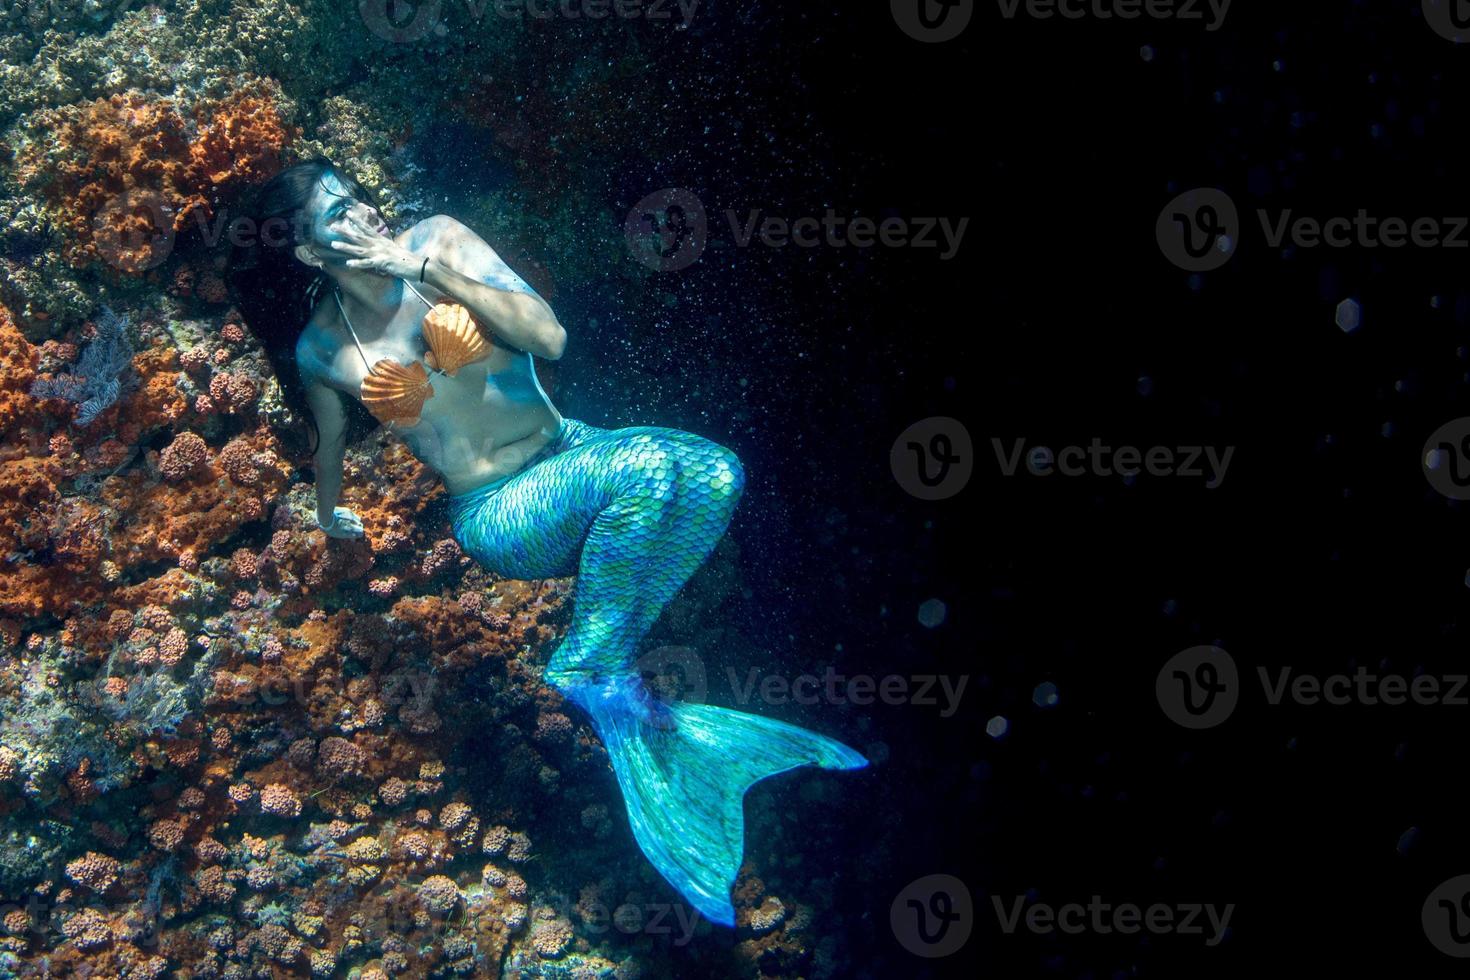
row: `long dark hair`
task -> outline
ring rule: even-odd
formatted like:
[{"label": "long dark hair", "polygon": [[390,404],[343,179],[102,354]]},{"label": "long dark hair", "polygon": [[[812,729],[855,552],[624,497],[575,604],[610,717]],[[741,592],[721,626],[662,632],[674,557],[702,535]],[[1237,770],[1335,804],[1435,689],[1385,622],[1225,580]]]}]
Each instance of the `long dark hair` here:
[{"label": "long dark hair", "polygon": [[[275,372],[285,406],[305,429],[304,445],[292,447],[310,454],[316,451],[319,436],[296,361],[295,347],[331,277],[295,259],[294,247],[306,243],[306,226],[301,214],[317,186],[332,173],[359,199],[377,208],[377,201],[361,184],[324,157],[316,157],[280,171],[257,190],[250,241],[236,247],[231,263],[231,283],[236,303],[246,323],[262,345]],[[348,415],[347,442],[351,444],[380,425],[361,403],[339,391]]]}]

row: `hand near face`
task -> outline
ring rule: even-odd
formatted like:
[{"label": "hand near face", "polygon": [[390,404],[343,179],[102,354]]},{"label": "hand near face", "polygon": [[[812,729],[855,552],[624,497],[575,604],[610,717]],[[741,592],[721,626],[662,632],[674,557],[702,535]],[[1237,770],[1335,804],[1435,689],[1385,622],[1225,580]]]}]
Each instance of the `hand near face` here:
[{"label": "hand near face", "polygon": [[405,249],[385,233],[374,232],[353,214],[343,218],[337,227],[342,239],[329,243],[332,249],[348,257],[344,264],[349,268],[359,269],[382,276],[405,278],[416,277],[423,259]]}]

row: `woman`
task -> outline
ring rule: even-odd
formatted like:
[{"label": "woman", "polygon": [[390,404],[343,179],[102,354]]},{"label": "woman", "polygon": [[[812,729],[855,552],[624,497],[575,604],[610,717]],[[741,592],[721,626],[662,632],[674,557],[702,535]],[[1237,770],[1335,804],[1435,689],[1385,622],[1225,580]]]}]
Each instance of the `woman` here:
[{"label": "woman", "polygon": [[[532,357],[560,358],[567,336],[552,310],[476,233],[445,215],[429,218],[394,237],[360,185],[322,158],[284,170],[262,189],[259,204],[262,253],[249,320],[273,355],[288,399],[304,399],[314,423],[319,524],[333,537],[358,537],[363,528],[355,513],[337,505],[349,430],[365,406],[400,433],[417,457],[442,476],[449,492],[454,535],[466,552],[497,575],[525,579],[576,575],[571,627],[548,664],[544,679],[588,712],[619,780],[636,840],[663,876],[709,919],[732,926],[735,917],[729,896],[743,851],[743,794],[757,780],[802,765],[853,769],[867,764],[861,755],[835,741],[788,724],[722,708],[653,699],[634,667],[638,643],[725,531],[744,486],[743,466],[733,452],[700,436],[659,426],[604,430],[560,415],[536,379]],[[465,308],[490,347],[473,362],[460,365],[440,329],[440,301]],[[307,280],[314,310],[292,344],[290,320],[279,320],[289,293]]]}]

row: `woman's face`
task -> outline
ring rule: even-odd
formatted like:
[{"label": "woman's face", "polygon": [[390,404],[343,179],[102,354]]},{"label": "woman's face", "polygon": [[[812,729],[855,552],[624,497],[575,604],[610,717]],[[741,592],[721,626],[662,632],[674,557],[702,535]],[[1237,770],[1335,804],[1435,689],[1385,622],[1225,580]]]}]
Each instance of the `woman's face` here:
[{"label": "woman's face", "polygon": [[352,221],[370,231],[389,236],[388,226],[374,207],[355,197],[350,189],[333,172],[328,172],[318,182],[304,209],[304,228],[307,244],[298,249],[298,257],[308,261],[301,253],[303,249],[311,255],[328,263],[340,264],[351,256],[332,247],[332,242],[348,240],[346,233]]}]

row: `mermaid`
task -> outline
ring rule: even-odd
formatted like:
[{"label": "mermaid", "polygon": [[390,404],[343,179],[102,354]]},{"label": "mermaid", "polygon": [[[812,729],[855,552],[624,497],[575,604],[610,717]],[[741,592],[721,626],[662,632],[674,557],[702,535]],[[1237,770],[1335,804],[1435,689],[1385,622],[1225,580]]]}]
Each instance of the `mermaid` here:
[{"label": "mermaid", "polygon": [[[260,189],[254,267],[237,281],[246,318],[272,357],[287,402],[305,406],[316,473],[318,523],[333,538],[361,537],[362,522],[339,502],[345,451],[356,431],[378,423],[389,426],[446,484],[454,536],[467,554],[493,573],[520,580],[575,575],[570,626],[545,669],[545,681],[585,711],[605,748],[622,792],[633,835],[647,858],[679,893],[711,921],[734,925],[730,892],[743,857],[743,795],[755,781],[803,765],[849,770],[867,765],[861,754],[832,739],[786,723],[718,707],[656,698],[636,667],[639,642],[724,533],[745,485],[744,467],[733,451],[701,436],[670,428],[642,426],[608,430],[560,415],[536,377],[532,356],[555,361],[564,353],[567,334],[549,305],[472,230],[448,216],[435,215],[394,236],[364,188],[328,160],[318,158],[284,170]],[[306,297],[296,312],[292,294]]]}]

